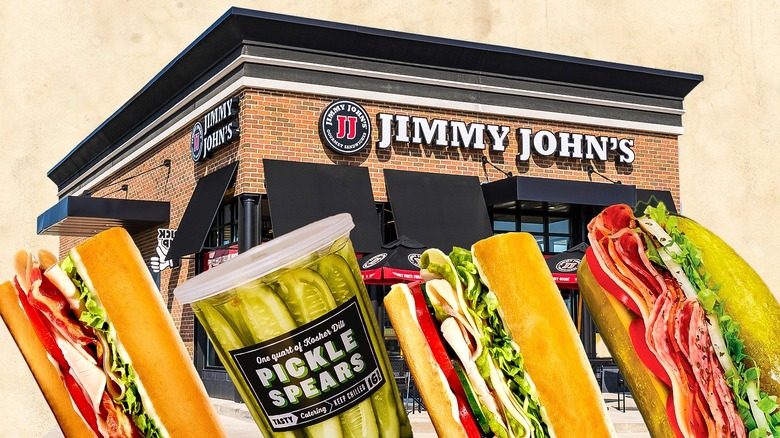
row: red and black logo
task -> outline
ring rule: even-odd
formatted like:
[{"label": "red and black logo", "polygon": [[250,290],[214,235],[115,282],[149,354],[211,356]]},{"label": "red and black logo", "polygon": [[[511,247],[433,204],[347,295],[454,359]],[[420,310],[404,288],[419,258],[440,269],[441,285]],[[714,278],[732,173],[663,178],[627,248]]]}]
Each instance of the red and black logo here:
[{"label": "red and black logo", "polygon": [[339,100],[331,103],[323,110],[320,120],[320,134],[324,143],[332,150],[340,154],[351,155],[363,150],[370,142],[372,129],[370,119],[364,108],[355,102],[344,100]]}]

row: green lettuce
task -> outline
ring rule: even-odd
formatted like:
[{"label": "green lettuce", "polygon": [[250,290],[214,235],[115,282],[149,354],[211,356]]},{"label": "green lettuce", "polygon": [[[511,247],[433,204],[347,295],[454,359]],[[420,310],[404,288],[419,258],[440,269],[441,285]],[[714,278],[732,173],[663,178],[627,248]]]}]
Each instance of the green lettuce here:
[{"label": "green lettuce", "polygon": [[[455,247],[449,256],[454,266],[458,281],[465,286],[464,292],[469,312],[473,317],[482,334],[483,353],[476,361],[480,374],[489,381],[489,362],[491,357],[503,374],[513,396],[528,415],[534,427],[531,435],[536,438],[549,437],[547,427],[541,420],[541,407],[537,393],[529,384],[525,374],[523,357],[512,340],[498,312],[498,301],[494,293],[487,288],[481,281],[471,252],[465,249]],[[515,419],[507,415],[508,426],[517,434],[522,427]],[[447,274],[451,269],[441,269]]]},{"label": "green lettuce", "polygon": [[155,422],[148,415],[142,404],[138,390],[137,378],[130,364],[124,361],[119,354],[113,334],[104,309],[98,303],[94,295],[88,288],[79,274],[71,257],[67,256],[59,265],[71,279],[80,292],[80,299],[86,306],[79,318],[84,324],[104,334],[109,346],[107,354],[111,353],[111,372],[118,377],[126,389],[121,398],[113,400],[121,406],[123,411],[130,416],[145,438],[162,438],[163,434]]},{"label": "green lettuce", "polygon": [[[725,312],[724,301],[718,294],[719,285],[712,285],[711,276],[704,266],[701,250],[686,236],[678,229],[676,217],[670,214],[663,203],[659,203],[657,207],[648,206],[645,210],[645,214],[663,227],[672,238],[672,242],[665,246],[670,247],[676,244],[679,249],[667,251],[676,263],[680,265],[697,292],[697,299],[708,314],[716,316],[725,340],[728,352],[737,371],[729,370],[725,376],[729,387],[733,390],[738,411],[749,433],[749,438],[766,437],[768,432],[758,427],[748,401],[747,384],[754,381],[758,388],[760,371],[758,367],[747,367],[747,363],[753,363],[753,359],[744,353],[744,341],[739,337],[740,325]],[[780,411],[774,397],[759,391],[760,398],[758,405],[766,417],[772,437],[780,437]],[[645,235],[648,258],[662,268],[666,269],[665,265],[656,259],[658,253],[655,244]]]}]

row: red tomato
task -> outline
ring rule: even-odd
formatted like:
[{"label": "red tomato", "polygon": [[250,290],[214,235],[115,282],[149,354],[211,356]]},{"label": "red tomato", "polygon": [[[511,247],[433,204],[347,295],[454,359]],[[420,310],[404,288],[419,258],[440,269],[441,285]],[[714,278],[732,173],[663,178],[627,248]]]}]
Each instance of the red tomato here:
[{"label": "red tomato", "polygon": [[646,328],[644,322],[641,318],[635,318],[629,326],[629,334],[635,351],[642,362],[653,374],[667,386],[671,388],[671,381],[666,371],[660,363],[656,356],[650,351],[646,341]]},{"label": "red tomato", "polygon": [[673,395],[670,393],[667,399],[666,407],[667,415],[670,425],[674,432],[676,438],[684,438],[684,437],[679,427],[674,406]]},{"label": "red tomato", "polygon": [[608,293],[617,299],[638,316],[642,316],[638,306],[632,298],[616,283],[606,273],[593,252],[592,247],[589,247],[586,251],[585,257],[589,267],[594,277],[601,287],[605,289]]},{"label": "red tomato", "polygon": [[63,378],[64,382],[74,404],[81,415],[87,423],[87,424],[97,436],[101,436],[97,424],[96,415],[92,407],[75,378],[67,372],[63,372]]},{"label": "red tomato", "polygon": [[25,292],[23,292],[18,282],[15,279],[15,285],[19,296],[19,300],[35,333],[45,349],[48,353],[59,365],[64,374],[70,368],[64,356],[48,326],[37,310],[32,307]]}]

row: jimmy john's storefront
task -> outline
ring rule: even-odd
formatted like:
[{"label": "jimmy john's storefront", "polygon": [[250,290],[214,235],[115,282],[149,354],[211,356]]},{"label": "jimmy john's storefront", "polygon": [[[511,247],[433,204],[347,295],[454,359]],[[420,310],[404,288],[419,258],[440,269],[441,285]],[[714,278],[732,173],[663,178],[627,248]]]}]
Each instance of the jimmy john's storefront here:
[{"label": "jimmy john's storefront", "polygon": [[[61,252],[108,226],[126,226],[141,250],[210,394],[215,397],[238,398],[188,306],[179,305],[172,292],[177,285],[245,250],[325,216],[347,211],[357,224],[351,236],[357,253],[369,254],[405,235],[428,247],[466,246],[493,233],[520,231],[532,232],[545,255],[560,253],[586,240],[585,226],[602,206],[622,202],[633,205],[652,196],[679,207],[678,136],[682,134],[683,99],[701,80],[700,76],[409,34],[397,33],[232,8],[146,87],[59,162],[47,175],[57,185],[60,201],[38,217],[38,233],[61,235]],[[594,359],[598,354],[597,337],[575,290],[562,286],[562,296],[579,326],[586,350]],[[380,317],[383,285],[371,286]],[[393,352],[393,331],[386,329],[388,348]]]}]

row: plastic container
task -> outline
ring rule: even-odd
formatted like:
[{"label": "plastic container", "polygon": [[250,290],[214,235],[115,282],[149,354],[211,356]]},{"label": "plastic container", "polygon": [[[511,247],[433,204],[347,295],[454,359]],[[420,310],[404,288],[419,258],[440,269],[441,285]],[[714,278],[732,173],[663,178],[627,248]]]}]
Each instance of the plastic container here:
[{"label": "plastic container", "polygon": [[213,344],[219,357],[261,430],[269,437],[411,437],[411,428],[394,380],[385,346],[363,282],[349,236],[354,225],[349,214],[340,214],[316,222],[256,247],[187,281],[175,289],[174,294],[182,304],[190,304]]}]

